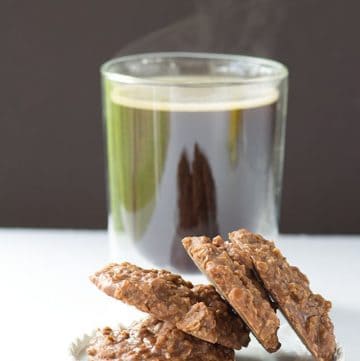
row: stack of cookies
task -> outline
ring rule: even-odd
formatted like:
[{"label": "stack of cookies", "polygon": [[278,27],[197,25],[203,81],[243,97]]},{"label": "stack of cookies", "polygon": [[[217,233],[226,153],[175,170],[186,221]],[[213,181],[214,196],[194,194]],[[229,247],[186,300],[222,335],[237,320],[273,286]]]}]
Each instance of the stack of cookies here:
[{"label": "stack of cookies", "polygon": [[189,255],[197,266],[207,277],[212,285],[194,285],[181,277],[164,270],[145,270],[129,263],[111,264],[94,274],[91,279],[94,284],[108,295],[136,307],[150,316],[146,319],[133,325],[128,329],[118,330],[106,328],[97,332],[87,350],[90,361],[121,360],[154,360],[199,361],[234,360],[234,349],[238,350],[249,345],[249,331],[268,352],[275,352],[281,347],[277,334],[280,322],[275,311],[279,308],[302,341],[317,361],[333,361],[336,346],[332,322],[328,314],[332,304],[311,291],[307,277],[296,268],[290,265],[274,243],[246,230],[242,229],[229,234],[229,241],[224,241],[219,235],[213,239],[205,237],[186,237],[182,242]]}]

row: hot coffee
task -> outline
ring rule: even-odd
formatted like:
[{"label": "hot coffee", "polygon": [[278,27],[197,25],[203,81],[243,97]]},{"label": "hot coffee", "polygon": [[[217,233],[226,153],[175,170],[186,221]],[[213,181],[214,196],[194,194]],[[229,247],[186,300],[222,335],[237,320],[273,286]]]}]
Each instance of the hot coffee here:
[{"label": "hot coffee", "polygon": [[180,76],[171,79],[174,84],[185,84],[194,81],[210,85],[194,89],[186,86],[174,89],[166,85],[124,85],[108,82],[105,86],[105,104],[108,152],[108,173],[110,188],[110,223],[112,236],[123,249],[139,252],[154,264],[190,271],[191,263],[182,248],[180,240],[185,236],[205,234],[209,236],[225,235],[228,230],[244,227],[270,236],[276,228],[277,202],[281,169],[281,159],[282,145],[277,124],[278,90],[272,87],[256,86],[229,86],[211,87],[212,78],[190,77],[185,78]]}]

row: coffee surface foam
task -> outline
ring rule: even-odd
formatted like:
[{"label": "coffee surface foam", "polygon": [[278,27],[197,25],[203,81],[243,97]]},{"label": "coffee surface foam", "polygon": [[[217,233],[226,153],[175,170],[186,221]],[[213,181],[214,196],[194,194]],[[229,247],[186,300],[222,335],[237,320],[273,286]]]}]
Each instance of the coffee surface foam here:
[{"label": "coffee surface foam", "polygon": [[249,83],[239,84],[238,79],[225,77],[185,76],[171,77],[152,78],[147,80],[154,80],[154,84],[125,84],[113,83],[111,87],[110,95],[112,102],[127,107],[147,110],[170,111],[187,111],[191,112],[202,111],[218,111],[255,108],[271,104],[277,101],[279,94],[278,90],[273,86],[256,83]]}]

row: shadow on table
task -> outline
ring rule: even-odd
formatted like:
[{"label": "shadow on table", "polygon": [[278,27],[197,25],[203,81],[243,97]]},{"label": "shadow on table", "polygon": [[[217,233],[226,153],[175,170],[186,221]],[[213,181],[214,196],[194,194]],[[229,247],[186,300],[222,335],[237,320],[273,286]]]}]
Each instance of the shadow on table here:
[{"label": "shadow on table", "polygon": [[[360,311],[353,307],[345,308],[347,307],[339,307],[335,304],[331,312],[331,317],[334,323],[336,337],[337,341],[343,348],[347,361],[353,361],[358,360],[358,357],[354,358],[357,351],[359,342],[358,326],[360,323]],[[312,361],[313,359],[310,355],[306,356],[299,356],[291,353],[283,352],[280,349],[279,354],[276,353],[271,355],[271,360],[282,361]],[[236,361],[264,361],[264,356],[257,356],[241,355],[241,350],[236,357]]]},{"label": "shadow on table", "polygon": [[331,316],[334,323],[335,329],[335,333],[338,343],[341,344],[344,350],[346,361],[355,361],[359,360],[358,349],[359,351],[359,333],[358,331],[360,323],[360,309],[354,306],[352,307],[338,307],[335,303],[331,312]]}]

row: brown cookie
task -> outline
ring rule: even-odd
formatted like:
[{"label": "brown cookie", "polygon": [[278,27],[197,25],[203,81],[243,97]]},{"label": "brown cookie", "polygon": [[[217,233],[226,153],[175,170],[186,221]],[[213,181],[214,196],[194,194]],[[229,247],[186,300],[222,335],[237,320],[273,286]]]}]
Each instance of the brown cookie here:
[{"label": "brown cookie", "polygon": [[108,327],[98,331],[95,336],[90,342],[87,351],[89,361],[125,360],[130,361],[205,361],[234,361],[234,351],[225,347],[208,343],[186,334],[179,330],[170,323],[156,320],[153,318],[149,318],[144,321],[132,325],[129,329],[121,330],[113,330]]},{"label": "brown cookie", "polygon": [[256,337],[268,352],[275,352],[280,346],[277,336],[277,331],[279,327],[279,321],[266,293],[250,269],[243,263],[239,263],[236,259],[232,259],[229,254],[231,246],[230,242],[225,242],[218,236],[212,240],[206,237],[188,237],[183,240],[183,244],[188,253],[200,269],[209,279],[214,285],[219,293],[226,299],[245,322]]},{"label": "brown cookie", "polygon": [[[192,290],[194,293],[199,304],[203,303],[215,315],[214,317],[216,321],[214,332],[217,338],[217,343],[230,348],[240,349],[242,347],[246,347],[250,341],[248,328],[242,320],[231,308],[228,303],[223,300],[217,292],[214,286],[210,285],[196,285]],[[191,311],[196,310],[196,305],[192,307]],[[192,332],[187,332],[192,334]]]},{"label": "brown cookie", "polygon": [[116,264],[112,263],[93,275],[91,279],[96,286],[107,294],[128,304],[132,305],[158,319],[164,321],[168,321],[183,331],[208,342],[217,343],[230,348],[239,349],[249,343],[249,332],[242,320],[234,313],[229,305],[220,297],[212,286],[198,286],[194,287],[191,283],[184,280],[179,276],[164,270],[145,270],[129,263]]},{"label": "brown cookie", "polygon": [[254,234],[246,230],[242,229],[229,234],[230,239],[241,251],[244,257],[251,257],[255,268],[265,287],[274,299],[293,328],[308,349],[318,361],[332,361],[334,356],[336,345],[333,325],[329,317],[329,311],[332,304],[321,296],[312,292],[309,287],[309,281],[305,275],[296,267],[291,266],[274,243],[266,240],[259,235]]}]

